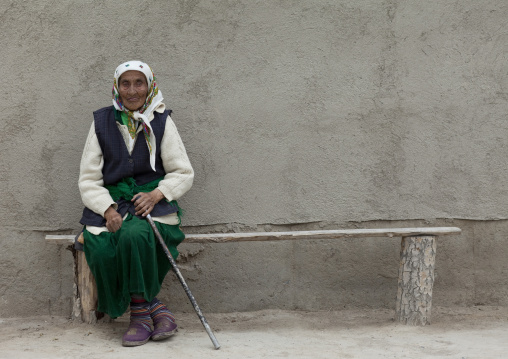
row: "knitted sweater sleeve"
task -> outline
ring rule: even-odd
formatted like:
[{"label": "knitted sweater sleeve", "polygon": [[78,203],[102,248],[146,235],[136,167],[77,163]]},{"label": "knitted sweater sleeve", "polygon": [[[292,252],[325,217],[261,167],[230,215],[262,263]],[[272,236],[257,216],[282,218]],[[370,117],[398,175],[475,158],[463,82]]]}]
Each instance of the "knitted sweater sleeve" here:
[{"label": "knitted sweater sleeve", "polygon": [[164,178],[159,184],[158,188],[169,201],[178,199],[186,193],[191,188],[194,177],[194,172],[186,152],[185,148],[174,123],[170,116],[167,116],[166,125],[163,137],[161,141],[161,155],[166,174]]},{"label": "knitted sweater sleeve", "polygon": [[92,123],[83,152],[80,167],[80,172],[78,185],[83,203],[88,208],[99,215],[104,216],[105,211],[112,205],[116,208],[117,206],[110,195],[108,190],[104,186],[102,170],[104,163],[102,151],[96,135],[94,123]]}]

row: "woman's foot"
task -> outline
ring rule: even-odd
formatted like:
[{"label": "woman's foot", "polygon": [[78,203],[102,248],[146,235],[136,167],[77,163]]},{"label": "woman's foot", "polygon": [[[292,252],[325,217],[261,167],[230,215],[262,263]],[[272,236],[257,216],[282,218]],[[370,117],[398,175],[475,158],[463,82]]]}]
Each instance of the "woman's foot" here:
[{"label": "woman's foot", "polygon": [[152,334],[151,330],[147,330],[145,326],[140,323],[135,322],[131,322],[126,332],[123,336],[122,341],[122,345],[128,347],[139,346],[147,343],[150,338]]},{"label": "woman's foot", "polygon": [[151,335],[152,340],[157,341],[165,339],[175,334],[177,330],[177,326],[175,322],[175,318],[173,314],[169,311],[165,305],[156,298],[154,298],[150,303],[150,315],[153,321],[154,326],[154,330]]},{"label": "woman's foot", "polygon": [[145,344],[150,338],[152,334],[152,321],[150,315],[150,303],[143,300],[142,302],[131,302],[130,308],[131,312],[130,324],[122,339],[122,345],[130,347],[133,346],[137,346]]}]

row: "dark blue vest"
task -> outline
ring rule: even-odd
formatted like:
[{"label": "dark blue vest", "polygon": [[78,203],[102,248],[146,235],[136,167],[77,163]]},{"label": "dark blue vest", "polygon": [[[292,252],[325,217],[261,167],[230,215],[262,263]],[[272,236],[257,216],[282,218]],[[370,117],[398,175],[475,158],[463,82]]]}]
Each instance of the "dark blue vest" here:
[{"label": "dark blue vest", "polygon": [[[132,154],[129,154],[127,147],[118,127],[115,118],[114,107],[110,106],[94,111],[94,122],[96,134],[101,148],[104,160],[103,173],[104,185],[113,185],[124,178],[133,177],[139,186],[155,180],[165,175],[161,155],[161,141],[164,133],[167,117],[172,111],[167,109],[163,114],[154,111],[154,119],[150,122],[156,141],[155,171],[150,167],[149,152],[148,147],[142,132],[139,133]],[[104,226],[106,222],[102,216],[85,207],[80,223],[84,225],[99,226]],[[151,213],[153,217],[166,215],[178,211],[178,207],[163,200],[156,204]],[[123,216],[128,212],[135,214],[134,204],[121,198],[117,203],[119,213]]]}]

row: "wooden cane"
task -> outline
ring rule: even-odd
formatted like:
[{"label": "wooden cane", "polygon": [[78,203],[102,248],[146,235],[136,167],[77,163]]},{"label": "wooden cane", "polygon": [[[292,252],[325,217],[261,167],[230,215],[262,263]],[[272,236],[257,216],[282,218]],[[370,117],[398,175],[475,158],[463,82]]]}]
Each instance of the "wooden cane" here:
[{"label": "wooden cane", "polygon": [[196,301],[177,266],[175,261],[170,253],[168,248],[156,226],[150,214],[149,213],[146,217],[156,236],[163,249],[167,256],[169,260],[173,270],[178,278],[184,289],[196,312],[211,340],[216,350],[220,348],[220,345],[211,330],[209,325],[201,311]]}]

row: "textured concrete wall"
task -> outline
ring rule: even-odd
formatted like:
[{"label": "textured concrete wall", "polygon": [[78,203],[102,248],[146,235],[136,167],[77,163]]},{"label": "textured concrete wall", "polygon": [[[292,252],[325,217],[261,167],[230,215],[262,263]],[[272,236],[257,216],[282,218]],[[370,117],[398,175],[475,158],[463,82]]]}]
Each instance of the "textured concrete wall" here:
[{"label": "textured concrete wall", "polygon": [[[81,153],[93,110],[110,104],[111,75],[119,62],[139,58],[152,65],[196,171],[195,187],[180,202],[186,210],[184,225],[191,231],[258,230],[409,226],[430,224],[459,225],[465,234],[439,240],[435,302],[443,305],[508,304],[508,271],[506,242],[508,205],[506,124],[507,100],[508,6],[505,1],[404,1],[398,0],[324,1],[122,1],[23,1],[0,1],[1,107],[1,131],[0,215],[0,315],[28,315],[36,313],[69,313],[72,290],[71,256],[66,250],[43,243],[44,233],[75,233],[82,208],[76,184]],[[219,311],[271,308],[331,309],[346,306],[393,306],[395,294],[399,243],[394,239],[366,239],[358,240],[280,243],[254,243],[205,246],[184,244],[181,264],[201,305],[208,310]],[[162,296],[174,298],[176,307],[185,301],[175,281],[168,278]]]}]

